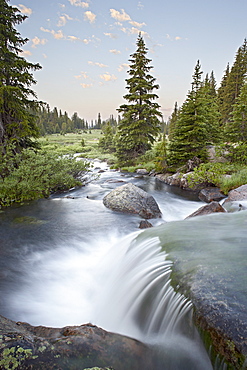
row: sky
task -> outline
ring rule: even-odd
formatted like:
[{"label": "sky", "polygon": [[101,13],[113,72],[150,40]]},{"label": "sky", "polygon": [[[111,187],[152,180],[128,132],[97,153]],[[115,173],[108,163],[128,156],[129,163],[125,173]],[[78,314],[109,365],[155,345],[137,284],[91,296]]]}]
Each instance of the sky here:
[{"label": "sky", "polygon": [[33,73],[37,83],[33,88],[39,99],[48,103],[52,109],[56,107],[70,116],[75,112],[89,122],[98,118],[98,113],[104,121],[112,115],[118,117],[117,107],[126,102],[123,97],[126,93],[126,80],[128,73],[130,55],[136,51],[136,42],[140,31],[148,49],[147,57],[151,59],[150,66],[153,66],[151,73],[159,85],[159,89],[155,91],[159,97],[157,101],[160,105],[160,109],[166,122],[176,103],[182,105],[190,88],[195,65],[200,61],[203,78],[213,70],[218,86],[221,81],[228,62],[232,66],[237,51],[247,37],[247,0],[100,0],[11,0],[9,4],[18,7],[28,18],[17,28],[23,38],[26,37],[30,40],[24,45],[22,54],[29,62],[41,64],[42,69]]}]

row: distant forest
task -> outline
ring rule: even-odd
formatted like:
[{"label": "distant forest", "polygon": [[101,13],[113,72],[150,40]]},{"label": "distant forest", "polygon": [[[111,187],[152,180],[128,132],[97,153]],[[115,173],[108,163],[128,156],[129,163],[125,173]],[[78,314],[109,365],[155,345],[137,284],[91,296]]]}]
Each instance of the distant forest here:
[{"label": "distant forest", "polygon": [[89,122],[83,118],[79,117],[77,112],[74,112],[70,118],[65,110],[64,114],[62,111],[55,106],[52,111],[47,103],[41,107],[37,110],[39,111],[34,114],[37,114],[37,123],[41,136],[48,134],[57,134],[76,133],[82,131],[94,129],[101,129],[103,125],[109,122],[113,126],[117,126],[117,120],[111,115],[106,121],[102,121],[100,112],[98,115],[98,118]]}]

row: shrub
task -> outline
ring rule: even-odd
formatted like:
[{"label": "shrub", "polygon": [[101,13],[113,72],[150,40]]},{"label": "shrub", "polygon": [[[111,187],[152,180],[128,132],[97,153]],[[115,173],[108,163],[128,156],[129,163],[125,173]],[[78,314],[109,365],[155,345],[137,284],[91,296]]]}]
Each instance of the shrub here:
[{"label": "shrub", "polygon": [[[0,206],[8,206],[14,202],[24,202],[22,201],[41,198],[49,196],[51,192],[62,190],[66,190],[77,185],[82,185],[83,180],[78,180],[76,176],[84,174],[89,170],[89,164],[77,160],[69,156],[64,159],[55,154],[44,152],[35,152],[29,149],[25,149],[22,153],[17,155],[15,159],[16,163],[19,162],[11,171],[8,175],[0,179]],[[13,161],[10,155],[9,158],[5,158],[5,163]]]},{"label": "shrub", "polygon": [[216,186],[220,186],[223,177],[226,173],[230,173],[234,171],[234,170],[233,166],[228,164],[222,163],[203,163],[193,171],[194,172],[188,175],[188,180],[189,186],[195,186],[199,184],[204,184],[207,186],[213,185]]}]

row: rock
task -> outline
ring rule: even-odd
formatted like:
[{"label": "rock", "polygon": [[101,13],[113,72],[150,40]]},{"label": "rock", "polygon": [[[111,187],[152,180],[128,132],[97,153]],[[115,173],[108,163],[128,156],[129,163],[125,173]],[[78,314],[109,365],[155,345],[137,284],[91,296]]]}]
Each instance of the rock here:
[{"label": "rock", "polygon": [[233,190],[232,190],[228,193],[228,197],[225,200],[223,204],[224,208],[229,212],[234,212],[246,209],[247,207],[247,184],[245,185],[243,185]]},{"label": "rock", "polygon": [[161,212],[158,205],[153,197],[143,190],[136,186],[131,183],[129,183],[116,188],[113,190],[103,198],[103,203],[106,207],[111,209],[115,211],[137,214],[146,219],[155,218],[161,217]]},{"label": "rock", "polygon": [[188,160],[186,165],[188,173],[189,172],[191,172],[192,171],[202,163],[202,160],[199,158],[195,156],[193,158]]},{"label": "rock", "polygon": [[146,220],[142,220],[140,223],[139,227],[140,229],[144,229],[153,227],[153,226],[150,222]]},{"label": "rock", "polygon": [[145,369],[147,370],[156,368],[156,356],[152,350],[144,344],[138,341],[118,334],[110,333],[96,326],[89,324],[78,326],[70,326],[62,328],[50,328],[41,326],[35,327],[25,323],[12,321],[0,316],[0,369],[47,369],[82,369],[95,367],[110,368],[117,370],[136,369],[134,370]]},{"label": "rock", "polygon": [[243,185],[235,189],[230,191],[227,198],[224,202],[224,204],[228,202],[237,201],[247,200],[247,184],[245,185]]},{"label": "rock", "polygon": [[189,218],[202,215],[206,215],[219,212],[226,212],[226,211],[218,202],[214,201],[206,205],[201,207],[196,211],[187,217],[185,218]]},{"label": "rock", "polygon": [[147,175],[150,173],[145,169],[137,169],[136,172],[137,174],[142,175]]},{"label": "rock", "polygon": [[[164,182],[169,185],[175,186],[179,186],[180,188],[182,174],[181,174],[178,172],[174,174],[169,176],[168,174],[168,176],[164,176],[162,177]],[[160,178],[159,176],[156,177]]]},{"label": "rock", "polygon": [[209,203],[213,201],[217,201],[218,202],[226,197],[220,190],[219,188],[215,187],[208,187],[203,189],[202,189],[199,194],[199,199],[207,203]]}]

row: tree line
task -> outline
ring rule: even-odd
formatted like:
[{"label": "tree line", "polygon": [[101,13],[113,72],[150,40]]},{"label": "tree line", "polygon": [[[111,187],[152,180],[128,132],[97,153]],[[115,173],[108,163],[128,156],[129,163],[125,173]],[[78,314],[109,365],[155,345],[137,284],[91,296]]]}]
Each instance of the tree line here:
[{"label": "tree line", "polygon": [[49,134],[58,134],[75,133],[83,131],[87,131],[93,129],[101,129],[108,121],[112,126],[117,125],[117,121],[112,115],[106,120],[101,120],[101,115],[102,114],[98,113],[98,118],[89,122],[83,118],[80,118],[77,112],[74,112],[70,118],[66,110],[63,114],[60,108],[54,107],[51,111],[49,104],[41,104],[33,113],[36,117],[37,126],[40,134],[42,136]]}]

